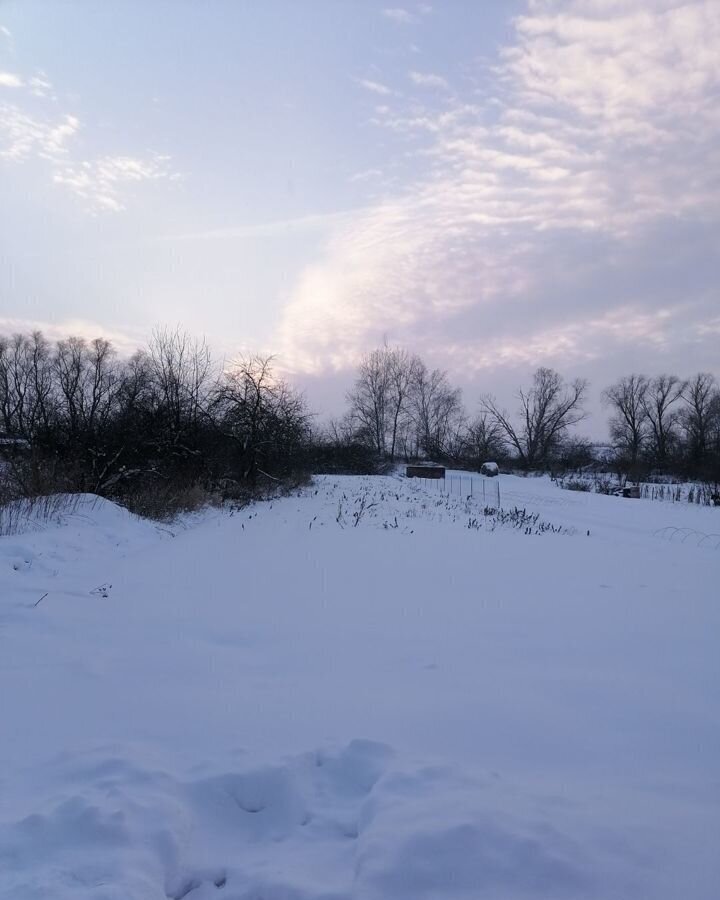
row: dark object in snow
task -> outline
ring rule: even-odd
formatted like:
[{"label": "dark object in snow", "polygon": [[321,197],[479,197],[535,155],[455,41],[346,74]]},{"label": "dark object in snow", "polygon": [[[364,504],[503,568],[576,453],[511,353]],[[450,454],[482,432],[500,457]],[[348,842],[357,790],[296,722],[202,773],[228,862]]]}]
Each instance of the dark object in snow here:
[{"label": "dark object in snow", "polygon": [[720,493],[716,492],[711,495],[711,499],[713,506],[718,507],[720,507]]},{"label": "dark object in snow", "polygon": [[614,492],[614,496],[625,497],[623,498],[640,499],[640,489],[639,485],[627,485]]},{"label": "dark object in snow", "polygon": [[499,468],[497,463],[489,461],[482,464],[480,469],[480,473],[485,476],[493,477],[499,475]]},{"label": "dark object in snow", "polygon": [[409,478],[418,477],[422,478],[441,479],[445,479],[445,467],[441,466],[419,465],[410,465],[406,467],[406,476]]}]

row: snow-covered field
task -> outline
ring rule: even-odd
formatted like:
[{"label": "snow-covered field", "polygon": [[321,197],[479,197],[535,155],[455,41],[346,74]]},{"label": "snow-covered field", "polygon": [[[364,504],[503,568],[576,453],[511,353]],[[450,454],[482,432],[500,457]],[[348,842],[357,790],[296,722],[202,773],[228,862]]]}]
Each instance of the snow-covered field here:
[{"label": "snow-covered field", "polygon": [[548,898],[638,900],[716,900],[720,881],[720,550],[662,538],[675,528],[710,534],[720,531],[720,510],[563,491],[546,480],[501,477],[502,505],[532,514],[520,527],[482,513],[476,489],[469,501],[402,478],[320,478],[301,494],[234,513],[209,512],[170,530],[139,521],[110,503],[87,499],[59,524],[0,540],[0,896],[5,900],[209,900],[410,900]]}]

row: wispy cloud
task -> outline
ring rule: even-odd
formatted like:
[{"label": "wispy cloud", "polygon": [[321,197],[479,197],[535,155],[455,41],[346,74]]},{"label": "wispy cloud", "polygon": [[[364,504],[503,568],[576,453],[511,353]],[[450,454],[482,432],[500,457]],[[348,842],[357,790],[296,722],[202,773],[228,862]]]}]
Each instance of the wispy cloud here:
[{"label": "wispy cloud", "polygon": [[382,177],[383,171],[378,168],[370,168],[354,173],[349,180],[352,183],[363,182]]},{"label": "wispy cloud", "polygon": [[52,163],[58,162],[68,154],[68,141],[79,131],[79,120],[74,116],[66,115],[50,120],[44,120],[26,113],[17,105],[0,102],[0,159],[18,162],[22,162],[37,156]]},{"label": "wispy cloud", "polygon": [[35,76],[31,77],[28,82],[31,94],[36,97],[41,98],[52,97],[54,100],[57,99],[52,93],[53,87],[52,83],[48,80],[44,72],[38,72]]},{"label": "wispy cloud", "polygon": [[409,25],[419,23],[423,17],[430,15],[433,11],[432,5],[425,3],[419,3],[411,10],[403,7],[383,8],[380,13],[386,18],[399,25]]},{"label": "wispy cloud", "polygon": [[682,306],[651,311],[630,305],[620,307],[600,315],[589,314],[576,321],[544,329],[538,328],[528,335],[497,334],[490,345],[476,338],[440,344],[435,350],[456,366],[471,374],[493,369],[499,365],[534,367],[540,362],[553,365],[581,364],[601,359],[607,354],[608,342],[631,349],[637,347],[639,342],[661,350],[679,338],[687,342],[692,339],[694,328],[684,320],[684,310]]},{"label": "wispy cloud", "polygon": [[381,10],[382,14],[385,18],[389,19],[397,24],[412,24],[418,21],[418,16],[415,14],[404,8],[394,7],[396,8],[385,8]]},{"label": "wispy cloud", "polygon": [[0,71],[0,87],[8,87],[13,88],[23,86],[23,79],[17,74],[4,71]]},{"label": "wispy cloud", "polygon": [[379,95],[385,96],[393,94],[392,89],[380,82],[368,79],[357,79],[357,83],[366,90]]},{"label": "wispy cloud", "polygon": [[253,238],[270,238],[287,236],[292,234],[346,225],[357,216],[358,210],[348,210],[306,215],[288,219],[256,223],[250,223],[218,229],[211,229],[203,231],[165,235],[160,240],[167,241],[208,241]]},{"label": "wispy cloud", "polygon": [[50,341],[60,340],[73,336],[91,340],[97,338],[103,338],[112,342],[115,349],[124,355],[130,355],[147,341],[147,335],[139,330],[114,329],[88,319],[70,318],[51,320],[24,318],[0,317],[0,335],[40,331]]},{"label": "wispy cloud", "polygon": [[181,176],[172,168],[170,156],[152,152],[86,157],[77,139],[84,126],[76,115],[63,111],[49,79],[42,70],[27,79],[11,73],[0,73],[0,87],[13,87],[12,100],[0,99],[0,164],[16,165],[39,159],[48,166],[50,182],[65,188],[82,201],[86,209],[94,213],[105,211],[116,212],[126,209],[126,189],[141,182],[162,180],[173,181]]},{"label": "wispy cloud", "polygon": [[423,73],[416,71],[411,71],[408,75],[414,84],[425,87],[448,89],[449,85],[447,79],[442,76],[432,73]]},{"label": "wispy cloud", "polygon": [[163,180],[177,180],[180,176],[169,168],[169,157],[151,153],[142,158],[127,156],[107,156],[92,160],[58,166],[53,176],[53,181],[57,184],[64,185],[85,201],[92,210],[118,212],[126,208],[124,197],[124,190],[127,185],[140,182]]},{"label": "wispy cloud", "polygon": [[[720,83],[720,6],[713,0],[659,0],[651,6],[641,0],[531,0],[527,13],[514,20],[514,37],[493,68],[477,72],[483,91],[474,88],[464,96],[433,94],[428,102],[414,97],[376,114],[378,125],[416,143],[416,160],[426,160],[426,172],[396,197],[366,210],[336,232],[321,258],[301,275],[279,335],[295,366],[309,371],[346,366],[384,333],[416,342],[440,329],[448,347],[461,347],[466,368],[539,362],[548,357],[582,360],[589,332],[593,334],[592,355],[627,343],[665,349],[682,314],[692,317],[684,333],[698,335],[697,321],[709,316],[704,283],[678,287],[673,270],[662,280],[651,269],[672,266],[670,246],[692,256],[720,223],[720,108],[716,102]],[[638,289],[634,273],[638,257],[648,257],[646,285]],[[505,335],[505,317],[511,316],[521,337]]]}]

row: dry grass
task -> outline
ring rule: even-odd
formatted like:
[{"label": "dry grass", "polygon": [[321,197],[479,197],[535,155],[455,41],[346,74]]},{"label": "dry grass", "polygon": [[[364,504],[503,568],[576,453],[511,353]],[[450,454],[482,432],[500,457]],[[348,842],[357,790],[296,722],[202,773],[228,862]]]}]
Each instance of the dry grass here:
[{"label": "dry grass", "polygon": [[63,517],[76,512],[85,495],[79,494],[58,493],[49,495],[29,498],[17,498],[0,502],[0,536],[16,535],[35,530],[49,524],[60,521]]}]

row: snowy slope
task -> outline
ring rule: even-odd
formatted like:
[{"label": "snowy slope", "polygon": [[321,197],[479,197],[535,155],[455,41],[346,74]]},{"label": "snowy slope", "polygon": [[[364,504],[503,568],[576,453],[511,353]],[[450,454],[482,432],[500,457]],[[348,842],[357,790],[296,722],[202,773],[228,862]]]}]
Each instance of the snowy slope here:
[{"label": "snowy slope", "polygon": [[[720,532],[719,511],[561,491],[547,480],[501,477],[502,504],[540,515],[530,534],[483,514],[477,495],[444,497],[435,488],[397,478],[321,478],[299,495],[230,515],[211,512],[169,534],[105,502],[90,502],[56,527],[0,540],[0,897],[111,900],[377,898],[668,898],[714,899],[720,879],[720,664],[718,657],[720,551],[661,539],[656,532],[665,525]],[[543,521],[562,530],[536,534]]]}]

